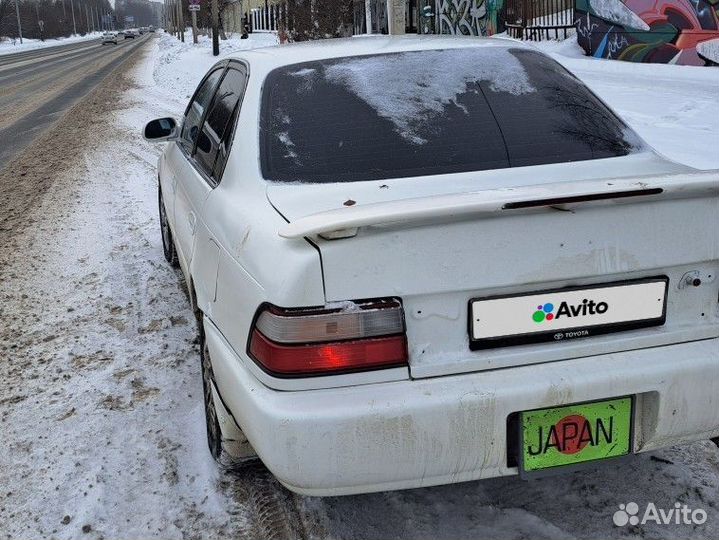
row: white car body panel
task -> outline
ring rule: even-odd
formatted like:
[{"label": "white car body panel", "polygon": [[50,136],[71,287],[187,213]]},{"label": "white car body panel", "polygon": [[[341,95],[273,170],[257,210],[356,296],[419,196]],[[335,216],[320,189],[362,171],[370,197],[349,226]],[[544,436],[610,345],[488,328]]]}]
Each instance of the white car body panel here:
[{"label": "white car body panel", "polygon": [[[236,57],[249,62],[250,74],[223,180],[214,190],[189,164],[175,142],[169,143],[157,167],[181,266],[194,303],[203,314],[219,394],[265,464],[290,489],[312,495],[332,495],[414,487],[512,474],[517,470],[507,465],[507,417],[519,411],[626,395],[637,395],[634,448],[635,452],[719,435],[719,299],[719,170],[700,173],[646,150],[618,158],[417,178],[315,185],[269,183],[262,179],[258,130],[263,79],[273,69],[287,64],[341,56],[451,47],[525,47],[508,40],[409,36],[403,38],[375,36],[241,52]],[[267,303],[282,307],[322,306],[330,302],[390,296],[403,299],[410,358],[408,367],[320,377],[277,378],[264,371],[247,355],[248,339],[258,308]],[[669,276],[666,325],[562,342],[469,351],[466,309],[471,298],[622,281],[661,275]],[[606,201],[554,209],[540,208],[495,219],[504,202],[541,196],[643,188],[664,188],[663,194],[640,200]],[[353,237],[325,240],[318,234],[359,227]],[[681,286],[688,273],[702,276],[701,287]]]},{"label": "white car body panel", "polygon": [[289,489],[306,495],[329,496],[419,487],[517,474],[516,467],[507,466],[507,418],[513,412],[631,394],[636,396],[633,451],[642,452],[673,444],[711,438],[719,434],[716,403],[719,392],[719,339],[710,339],[686,344],[590,357],[517,368],[413,381],[409,380],[343,388],[287,392],[274,391],[261,384],[210,322],[205,327],[219,389],[255,450],[274,475]]}]

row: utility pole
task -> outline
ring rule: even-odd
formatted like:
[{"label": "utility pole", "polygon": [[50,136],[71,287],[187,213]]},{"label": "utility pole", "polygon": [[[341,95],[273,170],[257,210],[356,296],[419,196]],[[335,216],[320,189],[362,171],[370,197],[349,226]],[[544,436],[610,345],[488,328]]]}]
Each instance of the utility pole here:
[{"label": "utility pole", "polygon": [[175,28],[178,40],[182,39],[180,28],[180,13],[181,9],[180,4],[180,0],[174,0],[175,14]]},{"label": "utility pole", "polygon": [[192,25],[193,39],[193,43],[196,44],[198,43],[197,20],[196,9],[191,10]]},{"label": "utility pole", "polygon": [[177,0],[177,8],[180,14],[180,39],[184,44],[185,40],[185,11],[182,7],[182,0]]},{"label": "utility pole", "polygon": [[219,56],[219,37],[218,33],[219,29],[219,13],[218,0],[211,0],[211,13],[212,35],[213,56]]},{"label": "utility pole", "polygon": [[77,35],[76,24],[74,8],[74,0],[71,0],[71,8],[73,24],[73,35]]},{"label": "utility pole", "polygon": [[22,30],[19,11],[18,0],[14,0],[16,13],[18,31],[20,42],[21,45],[23,43]]},{"label": "utility pole", "polygon": [[90,31],[89,18],[89,14],[87,5],[85,5],[86,24],[86,33],[89,33]]}]

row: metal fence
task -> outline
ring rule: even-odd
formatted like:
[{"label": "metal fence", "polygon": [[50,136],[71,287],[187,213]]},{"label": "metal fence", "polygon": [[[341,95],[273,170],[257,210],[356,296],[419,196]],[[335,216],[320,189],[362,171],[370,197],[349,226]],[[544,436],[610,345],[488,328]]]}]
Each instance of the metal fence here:
[{"label": "metal fence", "polygon": [[503,10],[505,24],[508,34],[514,38],[539,41],[545,39],[566,39],[574,28],[574,0],[506,0]]}]

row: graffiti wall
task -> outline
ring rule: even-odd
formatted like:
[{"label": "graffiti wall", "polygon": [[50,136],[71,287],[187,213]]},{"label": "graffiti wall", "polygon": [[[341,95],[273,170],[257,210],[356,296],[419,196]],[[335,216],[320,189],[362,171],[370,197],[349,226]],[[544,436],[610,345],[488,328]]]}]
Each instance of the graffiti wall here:
[{"label": "graffiti wall", "polygon": [[456,34],[480,36],[491,35],[504,31],[504,24],[498,15],[505,0],[436,0],[435,6],[437,17],[437,32],[444,34]]},{"label": "graffiti wall", "polygon": [[575,0],[575,16],[578,42],[588,56],[639,62],[670,63],[689,65],[719,65],[719,0]]}]

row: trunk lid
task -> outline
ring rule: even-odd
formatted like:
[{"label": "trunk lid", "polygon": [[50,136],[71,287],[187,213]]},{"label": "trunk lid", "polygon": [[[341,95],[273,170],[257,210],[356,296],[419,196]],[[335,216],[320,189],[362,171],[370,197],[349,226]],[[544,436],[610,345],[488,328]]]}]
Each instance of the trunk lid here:
[{"label": "trunk lid", "polygon": [[[267,192],[270,202],[290,223],[279,234],[290,237],[308,237],[318,247],[322,261],[327,302],[390,296],[401,297],[405,308],[412,377],[424,377],[504,367],[634,349],[719,336],[719,171],[701,172],[664,160],[650,152],[603,160],[421,178],[320,185],[270,184]],[[668,277],[665,324],[578,339],[475,349],[470,342],[471,299],[532,295],[537,292],[589,287]],[[702,282],[697,286],[687,284],[696,277]],[[334,235],[345,238],[327,240]]]}]

